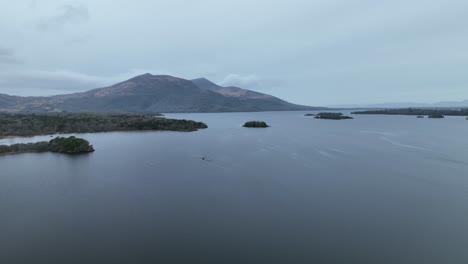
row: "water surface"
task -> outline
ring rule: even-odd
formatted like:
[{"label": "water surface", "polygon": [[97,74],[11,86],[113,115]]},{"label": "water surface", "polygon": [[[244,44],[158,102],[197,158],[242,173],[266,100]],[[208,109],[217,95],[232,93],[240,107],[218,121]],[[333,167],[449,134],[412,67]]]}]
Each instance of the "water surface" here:
[{"label": "water surface", "polygon": [[[303,116],[304,112],[267,112],[262,113],[192,114],[168,114],[168,117],[191,119],[208,123],[209,129],[189,133],[173,132],[131,132],[86,134],[78,135],[91,141],[97,151],[88,155],[69,156],[51,153],[0,156],[0,263],[314,263],[468,263],[468,139],[468,122],[459,116],[442,119],[418,119],[406,116],[356,116],[355,120],[318,120]],[[248,120],[264,120],[272,127],[265,129],[247,129],[240,126]],[[48,140],[48,136],[30,138],[2,139],[0,144]]]}]

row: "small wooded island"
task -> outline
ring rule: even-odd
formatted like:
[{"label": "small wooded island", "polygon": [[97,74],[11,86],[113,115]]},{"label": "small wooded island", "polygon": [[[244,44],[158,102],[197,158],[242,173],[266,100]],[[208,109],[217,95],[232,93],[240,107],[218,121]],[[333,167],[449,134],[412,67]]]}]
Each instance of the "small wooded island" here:
[{"label": "small wooded island", "polygon": [[404,108],[400,108],[398,109],[385,109],[375,110],[359,111],[351,113],[353,114],[362,114],[385,115],[408,115],[423,116],[427,116],[430,118],[442,118],[445,116],[468,116],[468,108],[462,109],[426,109]]},{"label": "small wooded island", "polygon": [[62,113],[40,114],[22,114],[0,113],[0,137],[13,136],[27,136],[57,134],[84,133],[123,131],[163,130],[189,132],[208,127],[205,123],[188,120],[169,119],[153,114],[141,115],[133,114],[111,114],[89,113]]},{"label": "small wooded island", "polygon": [[355,119],[352,117],[343,115],[343,113],[324,112],[323,112],[321,113],[319,113],[314,116],[315,119],[323,119],[336,120],[353,119]]},{"label": "small wooded island", "polygon": [[243,126],[243,127],[252,128],[264,128],[271,127],[265,123],[267,122],[261,121],[250,121],[246,122]]},{"label": "small wooded island", "polygon": [[93,147],[87,140],[71,136],[67,138],[61,137],[57,137],[49,141],[50,142],[45,141],[33,143],[19,144],[9,145],[0,145],[0,155],[25,153],[32,152],[52,152],[70,154],[90,153],[95,151]]}]

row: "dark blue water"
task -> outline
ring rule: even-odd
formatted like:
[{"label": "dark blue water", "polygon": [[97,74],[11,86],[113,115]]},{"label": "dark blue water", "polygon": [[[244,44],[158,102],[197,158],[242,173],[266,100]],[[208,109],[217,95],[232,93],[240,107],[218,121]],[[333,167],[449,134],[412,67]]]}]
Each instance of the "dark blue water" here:
[{"label": "dark blue water", "polygon": [[[332,121],[307,118],[300,112],[269,112],[265,113],[201,114],[168,114],[169,117],[194,119],[208,123],[209,129],[191,133],[164,132],[80,134],[94,144],[96,152],[88,155],[72,156],[57,154],[25,154],[0,157],[0,263],[315,263],[468,263],[468,121],[460,117],[452,117],[440,120],[400,116],[357,116],[355,120]],[[273,127],[266,129],[247,129],[240,126],[248,120],[263,120]],[[0,144],[41,140],[49,136],[23,139],[2,139]]]}]

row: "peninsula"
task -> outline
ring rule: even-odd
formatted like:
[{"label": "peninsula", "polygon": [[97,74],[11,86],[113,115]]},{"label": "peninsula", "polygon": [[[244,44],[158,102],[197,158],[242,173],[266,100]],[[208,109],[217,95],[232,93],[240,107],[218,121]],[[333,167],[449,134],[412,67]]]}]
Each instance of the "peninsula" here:
[{"label": "peninsula", "polygon": [[151,130],[158,131],[162,130],[169,131],[183,131],[181,132],[195,131],[199,129],[207,128],[207,124],[190,120],[181,120],[164,118],[158,115],[130,114],[112,114],[90,113],[61,113],[39,114],[22,114],[0,113],[0,137],[15,136],[27,136],[57,134],[82,133],[107,132],[120,131],[138,131]]}]

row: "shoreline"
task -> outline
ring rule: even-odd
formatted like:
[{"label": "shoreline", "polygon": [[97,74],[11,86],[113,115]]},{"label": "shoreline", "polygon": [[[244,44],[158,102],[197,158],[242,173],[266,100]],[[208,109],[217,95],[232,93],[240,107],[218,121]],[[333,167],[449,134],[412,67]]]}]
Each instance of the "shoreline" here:
[{"label": "shoreline", "polygon": [[48,153],[46,152],[54,153],[50,151],[34,151],[30,150],[32,151],[26,151],[12,152],[0,153],[0,157],[5,156],[9,156],[18,154],[35,153]]},{"label": "shoreline", "polygon": [[23,136],[17,135],[19,136],[12,135],[4,136],[0,136],[0,140],[7,139],[30,138],[42,136],[56,136],[71,135],[78,134],[76,135],[90,134],[111,133],[118,133],[123,132],[121,133],[137,132],[141,133],[142,132],[154,133],[155,132],[182,132],[180,133],[195,132],[199,130],[116,130],[114,131],[109,131],[87,132],[74,132],[66,133],[44,134],[37,134],[25,136]]}]

